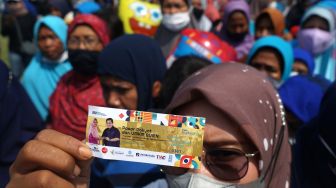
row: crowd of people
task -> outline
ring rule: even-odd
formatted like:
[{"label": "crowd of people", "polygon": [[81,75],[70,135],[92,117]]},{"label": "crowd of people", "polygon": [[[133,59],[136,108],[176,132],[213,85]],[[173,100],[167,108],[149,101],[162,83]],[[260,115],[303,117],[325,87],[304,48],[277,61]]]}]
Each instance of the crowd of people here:
[{"label": "crowd of people", "polygon": [[[314,187],[329,188],[336,187],[336,104],[336,1],[331,0],[120,0],[4,0],[0,2],[1,32],[1,51],[0,66],[0,187],[14,188],[19,187],[84,187],[141,187],[150,188],[187,187],[306,188]],[[207,119],[204,134],[201,170],[194,170],[140,163],[93,158],[90,150],[85,143],[88,109],[89,105],[203,117]],[[101,136],[97,130],[99,122],[94,118],[90,129],[96,128],[87,138],[98,145],[100,137],[106,137],[113,128],[113,119],[106,120],[107,128]],[[118,138],[117,143],[104,141],[104,145],[119,147],[123,143]]]}]

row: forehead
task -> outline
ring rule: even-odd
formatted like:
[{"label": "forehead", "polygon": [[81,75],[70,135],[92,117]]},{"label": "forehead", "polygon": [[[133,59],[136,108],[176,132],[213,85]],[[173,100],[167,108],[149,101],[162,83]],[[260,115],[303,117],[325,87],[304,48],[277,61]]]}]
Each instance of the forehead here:
[{"label": "forehead", "polygon": [[73,31],[70,33],[70,37],[73,36],[94,36],[98,37],[94,30],[89,26],[87,25],[82,24],[84,25],[79,25],[75,27]]},{"label": "forehead", "polygon": [[245,13],[241,12],[243,11],[238,10],[233,12],[232,12],[229,17],[229,20],[234,22],[237,21],[247,21],[247,17],[246,17]]},{"label": "forehead", "polygon": [[41,24],[40,28],[39,29],[39,35],[44,34],[53,34],[55,33],[51,30],[53,29],[51,29],[47,26],[45,24]]},{"label": "forehead", "polygon": [[[225,145],[229,145],[236,146],[241,148],[245,148],[245,144],[249,145],[249,141],[243,132],[241,131],[239,123],[232,118],[227,114],[224,113],[225,109],[219,109],[215,107],[208,102],[204,99],[198,99],[194,101],[186,104],[178,108],[174,113],[181,115],[187,115],[205,117],[206,119],[206,123],[204,137],[204,145],[212,147],[219,147]],[[240,145],[243,143],[244,146]]]},{"label": "forehead", "polygon": [[327,20],[319,16],[315,15],[314,15],[310,17],[304,22],[303,27],[312,26],[318,27],[321,26],[328,28],[329,28],[329,24]]},{"label": "forehead", "polygon": [[255,55],[254,56],[252,60],[253,62],[253,60],[258,58],[259,59],[270,60],[278,62],[283,62],[280,54],[276,49],[266,47],[264,48],[259,49]]}]

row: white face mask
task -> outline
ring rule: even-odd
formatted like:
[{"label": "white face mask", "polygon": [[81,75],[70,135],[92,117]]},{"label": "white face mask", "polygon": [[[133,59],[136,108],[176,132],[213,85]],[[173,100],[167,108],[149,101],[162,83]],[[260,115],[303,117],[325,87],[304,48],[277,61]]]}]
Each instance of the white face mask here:
[{"label": "white face mask", "polygon": [[178,176],[170,175],[166,175],[168,184],[170,188],[205,188],[209,187],[214,188],[257,188],[264,187],[263,183],[259,181],[259,179],[250,183],[238,185],[238,184],[224,182],[218,181],[204,175],[193,173],[185,173],[185,174]]},{"label": "white face mask", "polygon": [[189,12],[181,12],[183,13],[165,14],[163,16],[162,22],[164,26],[168,29],[172,31],[179,31],[185,28],[190,22],[190,17]]}]

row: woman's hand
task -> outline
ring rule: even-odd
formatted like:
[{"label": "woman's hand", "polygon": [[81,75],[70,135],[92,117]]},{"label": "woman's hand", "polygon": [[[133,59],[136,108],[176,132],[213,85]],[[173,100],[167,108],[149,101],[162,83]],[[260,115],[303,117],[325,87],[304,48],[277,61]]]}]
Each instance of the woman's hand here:
[{"label": "woman's hand", "polygon": [[52,188],[56,187],[69,188],[85,188],[89,187],[90,171],[90,166],[92,155],[91,150],[82,142],[74,138],[50,129],[47,129],[40,132],[35,139],[30,141],[22,148],[10,169],[10,181],[7,186],[7,188],[22,187],[28,188],[39,187],[45,187]]}]

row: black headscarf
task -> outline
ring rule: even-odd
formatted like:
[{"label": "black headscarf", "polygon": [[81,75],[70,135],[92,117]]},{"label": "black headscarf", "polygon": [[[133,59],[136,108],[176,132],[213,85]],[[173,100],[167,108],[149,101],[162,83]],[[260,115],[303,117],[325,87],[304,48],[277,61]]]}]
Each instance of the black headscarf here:
[{"label": "black headscarf", "polygon": [[332,156],[336,154],[336,136],[335,138],[336,128],[335,124],[336,120],[336,82],[334,82],[326,93],[321,103],[320,111],[317,117],[309,124],[300,129],[297,135],[297,144],[294,151],[294,163],[297,187],[313,188],[314,187],[331,187],[336,185],[336,158]]},{"label": "black headscarf", "polygon": [[98,64],[98,73],[101,75],[110,75],[132,83],[137,86],[138,102],[137,110],[146,110],[154,107],[154,103],[152,95],[152,87],[155,81],[160,81],[163,79],[166,69],[165,59],[157,42],[150,38],[142,35],[125,35],[114,40],[103,50],[99,57]]},{"label": "black headscarf", "polygon": [[36,133],[43,128],[41,119],[30,99],[21,85],[18,81],[8,69],[4,63],[0,59],[0,139],[1,137],[0,146],[0,187],[4,187],[8,183],[9,177],[9,168],[11,164],[15,159],[20,149],[26,142],[34,137]]}]

